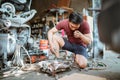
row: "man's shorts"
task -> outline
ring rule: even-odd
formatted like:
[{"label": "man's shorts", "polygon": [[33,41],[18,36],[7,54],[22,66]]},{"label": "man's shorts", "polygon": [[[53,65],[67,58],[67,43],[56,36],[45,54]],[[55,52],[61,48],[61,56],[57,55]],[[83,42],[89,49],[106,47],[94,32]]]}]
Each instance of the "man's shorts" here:
[{"label": "man's shorts", "polygon": [[86,47],[80,44],[77,44],[69,42],[67,39],[64,39],[65,44],[62,48],[62,49],[70,51],[76,54],[78,54],[82,55],[87,58],[88,56],[86,49]]}]

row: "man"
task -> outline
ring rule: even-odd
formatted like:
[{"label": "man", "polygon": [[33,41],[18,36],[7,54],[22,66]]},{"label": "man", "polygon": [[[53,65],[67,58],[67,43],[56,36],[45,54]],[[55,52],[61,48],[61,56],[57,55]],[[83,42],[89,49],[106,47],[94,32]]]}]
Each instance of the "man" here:
[{"label": "man", "polygon": [[[90,29],[88,23],[84,20],[83,19],[82,15],[80,13],[74,12],[69,15],[69,19],[65,19],[59,22],[56,26],[57,27],[54,27],[48,31],[48,38],[51,51],[59,58],[59,48],[61,48],[72,52],[75,53],[75,60],[79,66],[81,68],[85,68],[87,65],[87,54],[86,49],[87,45],[91,43],[91,38]],[[55,33],[59,31],[59,30],[63,29],[65,32],[67,36],[67,39],[63,39],[63,38],[54,34]]]}]

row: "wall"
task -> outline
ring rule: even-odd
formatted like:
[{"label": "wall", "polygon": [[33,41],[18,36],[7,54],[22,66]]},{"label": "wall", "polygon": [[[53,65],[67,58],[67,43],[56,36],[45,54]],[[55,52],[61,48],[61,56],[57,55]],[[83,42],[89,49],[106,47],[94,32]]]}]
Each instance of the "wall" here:
[{"label": "wall", "polygon": [[[75,10],[76,11],[80,11],[81,13],[83,8],[84,8],[88,9],[86,8],[89,8],[90,4],[89,5],[90,0],[71,0],[71,5],[69,6]],[[93,0],[91,0],[91,1],[92,1]]]},{"label": "wall", "polygon": [[[60,0],[33,0],[32,3],[31,7],[32,9],[36,9],[37,11],[37,15],[36,13],[35,17],[39,17],[37,16],[41,17],[45,16],[47,13],[46,14],[45,10],[55,7],[55,4],[56,6],[59,1]],[[90,0],[70,0],[70,8],[72,8],[76,11],[78,11],[82,12],[83,7],[84,8],[88,8],[89,6],[89,1],[92,1]],[[63,1],[64,0],[62,0],[62,1]],[[65,1],[66,1],[67,0],[65,0]]]},{"label": "wall", "polygon": [[37,10],[37,14],[34,16],[37,17],[35,16],[39,17],[37,16],[41,17],[45,16],[47,14],[46,11],[47,10],[53,7],[55,7],[55,5],[57,5],[58,0],[32,0],[31,10],[32,9],[36,9]]}]

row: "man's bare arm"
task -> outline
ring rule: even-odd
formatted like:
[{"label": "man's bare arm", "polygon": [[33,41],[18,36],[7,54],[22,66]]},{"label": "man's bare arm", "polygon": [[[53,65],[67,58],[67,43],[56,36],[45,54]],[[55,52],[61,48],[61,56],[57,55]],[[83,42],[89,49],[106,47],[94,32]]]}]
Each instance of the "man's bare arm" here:
[{"label": "man's bare arm", "polygon": [[90,44],[92,40],[91,35],[90,33],[86,34],[82,34],[80,31],[76,30],[74,33],[74,37],[76,38],[80,38],[85,44]]}]

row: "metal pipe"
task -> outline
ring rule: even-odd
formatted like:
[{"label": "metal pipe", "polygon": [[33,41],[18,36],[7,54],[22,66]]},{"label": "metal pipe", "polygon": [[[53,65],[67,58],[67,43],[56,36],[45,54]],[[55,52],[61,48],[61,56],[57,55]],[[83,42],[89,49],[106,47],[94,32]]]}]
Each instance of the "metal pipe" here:
[{"label": "metal pipe", "polygon": [[98,12],[95,10],[93,9],[100,9],[101,7],[101,0],[92,0],[92,5],[93,11],[92,9],[93,13],[92,16],[93,14],[93,57],[96,58],[98,57],[100,52],[100,48],[102,48],[102,46],[98,44],[101,44],[99,40],[98,30],[97,25],[97,16],[99,12]]}]

